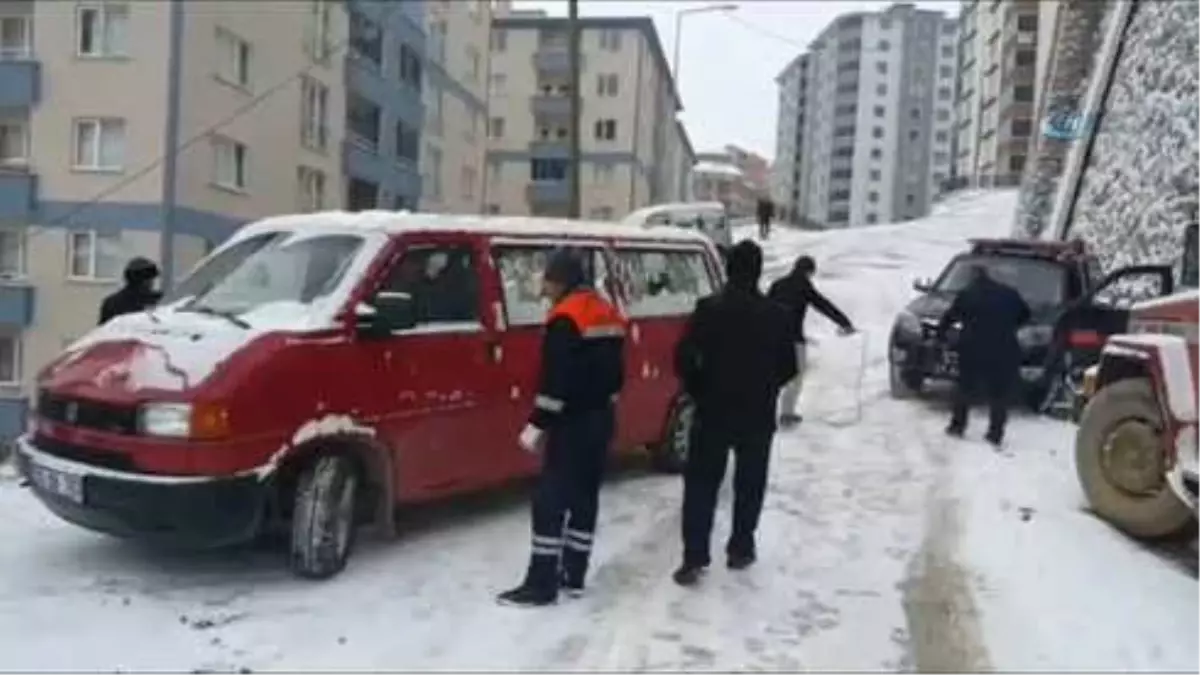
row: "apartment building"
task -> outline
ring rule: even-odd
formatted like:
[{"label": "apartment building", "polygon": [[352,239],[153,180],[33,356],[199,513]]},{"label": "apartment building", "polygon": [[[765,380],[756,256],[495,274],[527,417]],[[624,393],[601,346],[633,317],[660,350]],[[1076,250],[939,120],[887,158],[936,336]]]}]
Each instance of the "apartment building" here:
[{"label": "apartment building", "polygon": [[799,64],[790,66],[798,72],[780,74],[795,91],[796,106],[788,111],[793,118],[779,121],[777,139],[788,148],[781,154],[794,158],[791,167],[795,221],[842,227],[907,220],[927,214],[952,169],[953,94],[957,23],[940,12],[915,9],[911,4],[896,4],[881,12],[845,14],[830,24],[810,46],[801,79]]},{"label": "apartment building", "polygon": [[491,5],[487,0],[465,0],[456,2],[411,3],[425,5],[425,25],[429,41],[426,86],[423,96],[425,116],[422,138],[421,173],[423,186],[420,207],[422,211],[478,214],[483,212],[485,161],[487,149],[487,104],[490,63]]},{"label": "apartment building", "polygon": [[[647,205],[680,198],[679,166],[687,161],[690,145],[675,117],[681,106],[657,33],[650,17],[583,17],[581,21],[581,216],[610,220]],[[548,215],[564,215],[568,210],[570,86],[567,20],[529,12],[512,12],[502,4],[494,7],[488,123],[488,162],[485,207],[491,213]]]},{"label": "apartment building", "polygon": [[771,170],[772,198],[775,203],[778,217],[782,222],[799,223],[799,214],[803,212],[800,189],[800,160],[804,151],[803,132],[807,102],[805,95],[808,85],[807,78],[810,59],[809,54],[801,54],[795,58],[776,76],[775,81],[779,90],[778,101],[775,159]]},{"label": "apartment building", "polygon": [[118,287],[123,265],[138,254],[161,261],[167,281],[177,278],[244,221],[273,213],[336,204],[343,166],[336,141],[343,136],[343,109],[344,69],[335,47],[348,36],[344,12],[311,0],[149,2],[0,0],[0,437],[10,437],[22,428],[31,375],[65,346],[94,325],[101,299]]},{"label": "apartment building", "polygon": [[967,0],[962,2],[959,16],[960,38],[956,111],[956,152],[954,172],[960,184],[976,186],[1015,185],[1019,183],[1030,151],[1030,141],[1037,117],[1035,105],[1037,100],[1039,50],[1045,62],[1049,48],[1039,49],[1039,41],[1046,42],[1053,39],[1043,34],[1039,39],[1040,15],[1053,16],[1043,5],[1056,5],[1035,0]]}]

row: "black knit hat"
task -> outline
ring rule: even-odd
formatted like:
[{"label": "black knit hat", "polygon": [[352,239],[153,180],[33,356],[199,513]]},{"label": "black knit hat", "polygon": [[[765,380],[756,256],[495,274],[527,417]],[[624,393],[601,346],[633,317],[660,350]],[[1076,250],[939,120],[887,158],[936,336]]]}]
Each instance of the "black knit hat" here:
[{"label": "black knit hat", "polygon": [[124,270],[124,278],[128,284],[144,283],[152,281],[159,276],[159,267],[152,261],[143,257],[136,257],[129,261]]},{"label": "black knit hat", "polygon": [[543,277],[548,281],[554,282],[562,285],[568,289],[573,289],[586,283],[586,274],[580,254],[572,249],[562,248],[553,252],[547,261]]},{"label": "black knit hat", "polygon": [[743,286],[756,286],[763,270],[763,254],[761,248],[751,240],[743,240],[730,249],[726,263],[726,272],[731,284]]}]

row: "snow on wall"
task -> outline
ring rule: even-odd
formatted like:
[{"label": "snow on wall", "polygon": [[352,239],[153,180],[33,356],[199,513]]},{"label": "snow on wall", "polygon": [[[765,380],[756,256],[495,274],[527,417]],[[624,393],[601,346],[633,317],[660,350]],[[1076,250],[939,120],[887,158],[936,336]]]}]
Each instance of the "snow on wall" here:
[{"label": "snow on wall", "polygon": [[1106,269],[1130,264],[1175,261],[1180,257],[1184,225],[1196,221],[1198,182],[1198,100],[1200,5],[1192,0],[1141,0],[1136,3],[1093,148],[1083,176],[1068,236],[1081,236],[1094,247]]}]

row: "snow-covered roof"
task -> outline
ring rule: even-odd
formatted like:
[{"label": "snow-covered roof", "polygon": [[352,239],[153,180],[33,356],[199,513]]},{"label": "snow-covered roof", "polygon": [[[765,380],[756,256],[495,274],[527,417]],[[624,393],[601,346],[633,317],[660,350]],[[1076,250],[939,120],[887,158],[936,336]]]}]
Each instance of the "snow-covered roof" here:
[{"label": "snow-covered roof", "polygon": [[694,202],[681,202],[657,204],[641,208],[629,214],[623,219],[621,223],[632,225],[639,225],[645,222],[650,216],[660,213],[672,211],[680,211],[689,212],[714,210],[725,211],[725,206],[719,201],[696,201]]},{"label": "snow-covered roof", "polygon": [[743,172],[734,165],[707,161],[697,163],[692,169],[694,173],[698,173],[719,174],[734,177],[743,177]]},{"label": "snow-covered roof", "polygon": [[279,230],[312,230],[325,229],[338,231],[355,230],[377,232],[391,235],[415,232],[461,232],[491,235],[596,238],[617,238],[688,243],[707,241],[702,235],[684,230],[645,230],[621,223],[553,218],[506,216],[481,216],[461,214],[433,214],[375,210],[359,212],[329,211],[268,217],[251,223],[239,230],[235,238],[240,239],[266,231]]}]

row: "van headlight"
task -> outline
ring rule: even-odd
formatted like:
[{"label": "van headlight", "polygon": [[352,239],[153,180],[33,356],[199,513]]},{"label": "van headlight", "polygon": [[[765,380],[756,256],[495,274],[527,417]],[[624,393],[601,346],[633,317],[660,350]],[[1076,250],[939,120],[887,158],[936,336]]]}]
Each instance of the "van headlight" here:
[{"label": "van headlight", "polygon": [[150,403],[142,406],[140,413],[139,425],[142,433],[146,435],[174,438],[187,438],[191,435],[192,405],[184,403]]},{"label": "van headlight", "polygon": [[1018,342],[1022,347],[1030,347],[1047,345],[1052,341],[1053,335],[1053,326],[1027,326],[1018,330],[1017,336]]}]

